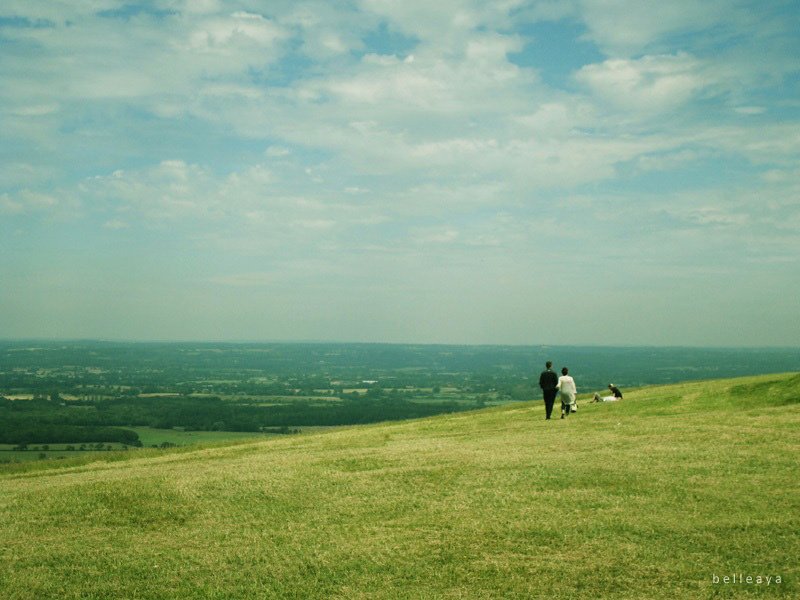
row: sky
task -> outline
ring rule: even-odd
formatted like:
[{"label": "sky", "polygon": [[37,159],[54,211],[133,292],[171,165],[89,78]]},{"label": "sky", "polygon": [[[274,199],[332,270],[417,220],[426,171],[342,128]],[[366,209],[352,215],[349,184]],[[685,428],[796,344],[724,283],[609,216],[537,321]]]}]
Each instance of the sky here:
[{"label": "sky", "polygon": [[150,340],[406,342],[410,343],[740,346],[798,346],[800,332],[800,5],[794,0],[436,0],[249,1],[197,0],[1,0],[0,5],[0,338]]}]

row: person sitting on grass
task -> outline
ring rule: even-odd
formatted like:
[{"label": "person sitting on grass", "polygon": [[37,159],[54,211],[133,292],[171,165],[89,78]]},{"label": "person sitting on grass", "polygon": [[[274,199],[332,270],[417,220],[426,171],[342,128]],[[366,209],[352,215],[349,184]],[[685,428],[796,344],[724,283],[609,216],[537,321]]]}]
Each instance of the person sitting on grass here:
[{"label": "person sitting on grass", "polygon": [[623,397],[623,395],[619,388],[612,383],[611,382],[608,386],[612,393],[612,395],[601,397],[599,393],[595,393],[592,402],[611,402],[621,400]]}]

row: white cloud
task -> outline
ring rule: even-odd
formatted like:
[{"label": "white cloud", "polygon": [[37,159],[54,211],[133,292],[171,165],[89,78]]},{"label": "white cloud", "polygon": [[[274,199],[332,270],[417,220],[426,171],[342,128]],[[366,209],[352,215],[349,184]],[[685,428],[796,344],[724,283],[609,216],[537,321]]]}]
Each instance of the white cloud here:
[{"label": "white cloud", "polygon": [[0,188],[9,188],[40,185],[45,182],[53,176],[53,171],[49,168],[25,162],[12,161],[4,164],[0,164]]},{"label": "white cloud", "polygon": [[673,0],[666,2],[659,0],[639,0],[632,2],[625,0],[579,0],[575,13],[583,19],[589,30],[588,36],[613,57],[629,56],[660,42],[668,35],[689,33],[707,29],[734,18],[739,18],[740,10],[734,0],[718,0],[707,2],[697,2],[693,0]]},{"label": "white cloud", "polygon": [[269,146],[265,152],[265,155],[272,158],[285,157],[292,153],[289,149],[281,146]]},{"label": "white cloud", "polygon": [[41,210],[45,211],[53,208],[59,204],[59,200],[51,194],[41,192],[28,189],[22,189],[16,196],[18,203],[27,209],[34,210]]},{"label": "white cloud", "polygon": [[688,101],[705,83],[699,73],[698,62],[688,54],[682,52],[675,55],[646,56],[636,60],[618,59],[610,59],[598,64],[584,66],[576,73],[576,79],[590,90],[594,95],[614,108],[623,110],[650,114],[675,109]]},{"label": "white cloud", "polygon": [[17,116],[28,117],[35,117],[49,115],[58,112],[60,106],[56,103],[51,103],[47,104],[43,104],[21,107],[11,110],[11,113]]},{"label": "white cloud", "polygon": [[[295,283],[300,297],[314,284],[336,292],[344,288],[333,279],[402,307],[420,286],[433,304],[444,281],[457,289],[447,310],[471,296],[476,265],[510,296],[531,297],[537,290],[516,284],[549,263],[580,286],[603,285],[602,273],[611,263],[627,281],[658,282],[642,265],[693,274],[733,271],[732,252],[745,240],[752,260],[779,266],[796,243],[800,130],[791,114],[792,90],[780,92],[797,60],[770,36],[777,30],[774,15],[749,16],[728,2],[621,2],[614,0],[579,0],[562,2],[371,0],[355,3],[162,0],[135,14],[98,16],[96,11],[120,8],[121,2],[34,3],[9,0],[12,14],[51,21],[54,27],[3,29],[7,44],[0,59],[0,126],[4,135],[0,182],[0,209],[6,221],[24,225],[68,213],[79,230],[148,228],[145,239],[168,238],[177,264],[195,259],[204,282],[235,288]],[[580,53],[563,57],[576,69],[560,90],[530,48],[529,22],[568,19],[566,33],[581,29],[608,57],[578,69]],[[741,170],[741,179],[730,185],[716,177],[714,165]],[[688,167],[706,162],[709,171],[702,179]],[[388,34],[384,46],[373,38],[379,27]],[[130,254],[149,249],[143,241]]]},{"label": "white cloud", "polygon": [[483,112],[489,110],[500,111],[508,90],[512,88],[521,92],[529,77],[508,61],[505,54],[520,46],[518,40],[504,36],[477,34],[463,38],[463,57],[446,60],[426,53],[402,60],[395,56],[366,55],[361,62],[345,72],[307,82],[300,88],[308,98],[330,98],[336,101],[338,108],[355,112],[372,107],[381,120],[406,118],[416,110],[444,117],[454,112],[457,117],[477,109]]},{"label": "white cloud", "polygon": [[361,0],[360,4],[364,10],[380,16],[404,32],[418,37],[426,41],[442,42],[460,33],[483,27],[495,30],[506,28],[510,23],[510,13],[521,8],[527,3],[523,0],[497,0],[493,2],[484,2],[480,0],[442,0],[434,3],[423,0],[409,0],[405,2],[395,2],[391,0]]},{"label": "white cloud", "polygon": [[639,156],[636,160],[636,167],[642,172],[674,170],[705,157],[698,150],[680,149],[675,151],[671,151],[664,153],[648,154]]},{"label": "white cloud", "polygon": [[455,229],[451,227],[440,227],[432,229],[430,228],[419,230],[411,235],[416,243],[424,245],[431,244],[451,244],[459,239],[459,232]]},{"label": "white cloud", "polygon": [[739,106],[734,109],[737,113],[745,115],[758,115],[763,113],[766,111],[765,107],[759,106]]},{"label": "white cloud", "polygon": [[165,9],[172,10],[185,14],[192,14],[202,15],[215,14],[224,11],[226,7],[221,0],[159,0],[159,5]]},{"label": "white cloud", "polygon": [[538,106],[534,112],[519,114],[514,120],[535,138],[547,138],[568,135],[582,127],[593,123],[594,111],[589,104],[555,99],[551,102],[545,102]]},{"label": "white cloud", "polygon": [[217,276],[209,279],[209,282],[218,285],[236,287],[256,287],[267,286],[273,283],[276,279],[275,274],[266,272],[254,272],[250,273],[240,273],[228,275]]},{"label": "white cloud", "polygon": [[129,227],[128,223],[119,219],[111,219],[113,220],[106,221],[103,225],[104,228],[114,230],[124,229]]},{"label": "white cloud", "polygon": [[42,21],[62,25],[67,22],[74,22],[101,11],[119,8],[119,0],[83,0],[79,2],[30,2],[26,0],[4,0],[3,5],[4,13],[29,19],[34,22]]},{"label": "white cloud", "polygon": [[751,221],[749,215],[738,213],[734,213],[721,207],[699,206],[701,207],[694,207],[682,213],[682,217],[691,223],[708,226],[741,226],[746,224]]},{"label": "white cloud", "polygon": [[85,180],[77,190],[78,194],[97,209],[131,210],[148,220],[157,223],[189,217],[195,218],[219,210],[219,206],[209,196],[207,190],[212,181],[210,173],[205,169],[196,165],[189,165],[179,160],[167,160],[154,167],[141,171],[128,171],[118,170],[107,176],[98,176]]},{"label": "white cloud", "polygon": [[206,19],[195,25],[189,37],[190,48],[196,52],[220,52],[226,54],[232,49],[239,47],[246,47],[252,44],[262,47],[270,47],[287,36],[286,32],[270,20],[265,18],[261,15],[241,11],[233,13],[229,16]]},{"label": "white cloud", "polygon": [[0,213],[11,214],[19,214],[23,212],[24,208],[22,204],[12,199],[8,193],[0,194]]},{"label": "white cloud", "polygon": [[773,169],[764,173],[763,176],[764,181],[773,184],[790,184],[796,186],[800,185],[800,169]]},{"label": "white cloud", "polygon": [[354,199],[362,196],[331,190],[324,194],[314,191],[315,182],[302,183],[296,180],[296,167],[289,165],[287,171],[274,172],[263,165],[253,165],[241,171],[219,176],[208,169],[179,160],[168,160],[146,169],[121,171],[87,179],[70,194],[80,198],[96,212],[126,215],[124,221],[115,216],[106,220],[105,227],[116,228],[119,224],[202,232],[215,231],[226,232],[246,242],[251,239],[260,248],[284,243],[286,249],[293,247],[303,249],[303,242],[317,244],[335,240],[356,228],[362,231],[384,224],[387,220],[380,203],[365,203]]},{"label": "white cloud", "polygon": [[[596,121],[596,108],[586,99],[565,94],[554,98],[530,71],[509,63],[507,56],[524,46],[519,35],[490,31],[509,24],[509,11],[520,3],[470,3],[462,6],[368,2],[364,6],[375,14],[356,21],[356,33],[379,16],[421,41],[411,57],[367,55],[361,61],[345,61],[281,89],[251,82],[247,70],[254,65],[265,66],[279,59],[283,41],[299,32],[306,44],[326,27],[333,27],[339,40],[348,29],[347,12],[311,5],[268,17],[258,14],[252,4],[230,14],[202,10],[191,14],[185,5],[167,4],[184,12],[161,20],[141,19],[127,26],[128,36],[112,40],[108,51],[98,52],[113,29],[105,20],[88,20],[85,25],[101,34],[76,45],[74,37],[60,31],[49,43],[56,54],[68,43],[77,57],[86,56],[85,66],[67,65],[66,73],[73,96],[114,100],[134,97],[163,118],[176,119],[189,115],[235,131],[240,136],[280,140],[266,151],[269,158],[286,157],[282,149],[312,147],[332,154],[331,165],[339,173],[349,169],[359,175],[394,172],[409,181],[443,177],[455,180],[479,176],[548,185],[607,179],[614,171],[615,161],[628,159],[634,148],[652,152],[653,145],[593,139],[578,130]],[[587,69],[585,76],[596,96],[655,107],[690,95],[693,83],[688,55],[651,57],[616,67],[607,62]],[[620,78],[628,77],[626,95],[619,99]],[[317,182],[325,180],[316,165],[309,165]],[[358,46],[352,39],[345,44],[350,48]],[[360,187],[347,182],[342,187]]]},{"label": "white cloud", "polygon": [[733,155],[740,156],[754,164],[770,164],[794,167],[797,163],[796,158],[800,152],[800,123],[790,122],[752,123],[743,123],[739,122],[735,125],[698,127],[696,131],[686,133],[686,139]]},{"label": "white cloud", "polygon": [[[50,114],[70,101],[94,99],[146,98],[160,107],[171,96],[189,97],[208,84],[225,77],[233,81],[249,80],[248,69],[262,69],[279,59],[281,44],[290,34],[274,21],[261,15],[242,11],[214,15],[189,11],[157,17],[141,16],[124,21],[100,16],[93,9],[119,7],[99,5],[60,10],[55,28],[24,28],[13,32],[16,40],[37,46],[53,58],[49,61],[26,61],[30,68],[14,70],[7,74],[7,81],[14,84],[14,96],[30,107],[26,109],[30,114]],[[36,15],[36,11],[29,7],[20,9],[20,15]],[[58,94],[60,103],[41,101],[51,99],[53,94]],[[70,21],[70,26],[61,25],[61,21]]]}]

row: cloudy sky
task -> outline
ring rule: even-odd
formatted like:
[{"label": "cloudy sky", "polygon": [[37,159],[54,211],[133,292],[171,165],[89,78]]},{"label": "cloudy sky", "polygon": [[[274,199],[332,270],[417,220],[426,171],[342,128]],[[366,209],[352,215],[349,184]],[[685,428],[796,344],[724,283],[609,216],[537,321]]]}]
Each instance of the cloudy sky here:
[{"label": "cloudy sky", "polygon": [[799,345],[800,315],[800,7],[795,0],[341,0],[158,0],[140,3],[111,0],[3,0],[0,4],[0,337],[190,340],[312,340],[447,343],[698,345]]}]

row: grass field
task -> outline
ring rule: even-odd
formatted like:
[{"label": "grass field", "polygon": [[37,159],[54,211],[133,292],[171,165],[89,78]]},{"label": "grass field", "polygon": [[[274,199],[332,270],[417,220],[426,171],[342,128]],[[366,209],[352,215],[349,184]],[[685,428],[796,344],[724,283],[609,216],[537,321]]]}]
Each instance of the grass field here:
[{"label": "grass field", "polygon": [[136,431],[144,447],[161,444],[167,442],[182,446],[182,445],[245,439],[273,437],[277,434],[268,434],[248,432],[202,431],[183,431],[171,429],[158,429],[146,427],[131,427],[130,429]]},{"label": "grass field", "polygon": [[582,405],[577,416],[545,422],[541,400],[427,419],[171,451],[147,450],[106,462],[70,466],[54,461],[0,474],[0,588],[4,599],[327,598],[800,598],[800,486],[797,481],[800,438],[800,375],[778,375],[640,389],[628,392],[622,403]]},{"label": "grass field", "polygon": [[[171,429],[159,429],[147,427],[131,427],[127,428],[137,432],[144,448],[159,446],[165,442],[181,446],[193,444],[239,440],[246,439],[274,437],[280,434],[245,432],[210,431],[186,431]],[[27,461],[48,459],[86,459],[88,454],[92,460],[102,459],[102,452],[94,452],[90,450],[67,450],[68,447],[79,448],[81,443],[54,443],[47,445],[48,449],[43,451],[43,444],[31,444],[27,451],[14,451],[14,444],[0,444],[0,463],[14,461]],[[104,443],[104,446],[117,450],[140,451],[135,448],[128,449],[121,443]],[[94,447],[95,443],[86,443],[87,448]]]},{"label": "grass field", "polygon": [[[73,458],[80,455],[91,455],[93,458],[102,453],[108,451],[107,448],[101,451],[85,450],[69,450],[65,449],[71,444],[50,444],[48,450],[40,450],[41,446],[32,445],[29,450],[24,451],[12,450],[16,445],[8,444],[0,445],[0,472],[3,468],[2,463],[12,462],[59,459]],[[103,444],[106,448],[110,445],[113,450],[123,450],[125,445],[117,443]],[[81,444],[72,444],[70,445],[78,448]],[[89,444],[90,447],[96,444]]]}]

